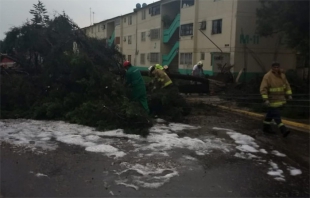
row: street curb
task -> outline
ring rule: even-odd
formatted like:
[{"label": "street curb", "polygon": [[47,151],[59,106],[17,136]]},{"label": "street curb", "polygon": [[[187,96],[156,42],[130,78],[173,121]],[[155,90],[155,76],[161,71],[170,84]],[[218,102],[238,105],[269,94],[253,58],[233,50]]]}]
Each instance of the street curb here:
[{"label": "street curb", "polygon": [[[213,106],[218,107],[222,109],[237,113],[250,116],[254,118],[264,119],[262,118],[266,117],[262,114],[252,112],[238,109],[231,108],[226,106],[210,104]],[[282,118],[282,122],[289,128],[290,128],[304,132],[309,133],[310,133],[310,125],[305,124],[291,121],[283,119]]]}]

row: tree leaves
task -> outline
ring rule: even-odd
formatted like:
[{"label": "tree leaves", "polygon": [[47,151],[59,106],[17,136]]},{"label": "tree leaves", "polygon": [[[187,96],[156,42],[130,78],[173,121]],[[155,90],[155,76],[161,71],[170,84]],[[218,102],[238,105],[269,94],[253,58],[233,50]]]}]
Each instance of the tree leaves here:
[{"label": "tree leaves", "polygon": [[38,1],[38,4],[35,4],[33,5],[34,9],[30,10],[30,12],[33,16],[34,18],[31,19],[31,20],[33,23],[34,24],[42,26],[48,25],[47,24],[49,21],[49,17],[47,14],[46,16],[47,12],[45,8],[45,7],[41,1]]},{"label": "tree leaves", "polygon": [[309,1],[293,1],[271,0],[261,0],[261,8],[257,8],[257,32],[261,35],[267,37],[276,34],[280,33],[284,34],[285,42],[287,46],[291,48],[296,50],[305,56],[309,56]]}]

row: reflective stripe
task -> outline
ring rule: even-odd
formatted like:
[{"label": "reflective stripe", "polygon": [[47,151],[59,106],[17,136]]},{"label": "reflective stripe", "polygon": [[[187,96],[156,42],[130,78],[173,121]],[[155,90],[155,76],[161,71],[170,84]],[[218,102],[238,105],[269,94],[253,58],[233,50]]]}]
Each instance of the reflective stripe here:
[{"label": "reflective stripe", "polygon": [[292,95],[292,91],[291,90],[287,90],[286,93],[288,95]]},{"label": "reflective stripe", "polygon": [[281,126],[285,126],[283,125],[285,124],[281,123],[277,126],[280,128]]},{"label": "reflective stripe", "polygon": [[173,83],[172,82],[171,80],[167,82],[166,82],[162,88],[163,88]]},{"label": "reflective stripe", "polygon": [[264,124],[270,125],[272,122],[263,121]]},{"label": "reflective stripe", "polygon": [[284,87],[279,87],[277,88],[271,88],[270,87],[269,92],[283,92],[284,91]]},{"label": "reflective stripe", "polygon": [[264,99],[268,99],[268,95],[262,95],[263,100]]},{"label": "reflective stripe", "polygon": [[281,102],[274,102],[270,103],[270,107],[279,107],[285,104],[287,102],[283,101]]}]

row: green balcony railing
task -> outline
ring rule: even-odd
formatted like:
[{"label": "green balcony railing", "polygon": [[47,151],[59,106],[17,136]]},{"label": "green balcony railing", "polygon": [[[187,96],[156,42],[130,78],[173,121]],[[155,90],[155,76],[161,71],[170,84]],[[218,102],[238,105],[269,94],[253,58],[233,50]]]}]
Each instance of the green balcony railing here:
[{"label": "green balcony railing", "polygon": [[169,42],[169,41],[176,30],[180,25],[180,14],[178,14],[175,18],[174,20],[168,29],[165,29],[163,32],[163,42],[165,43]]},{"label": "green balcony railing", "polygon": [[108,44],[110,47],[113,43],[115,38],[115,31],[114,31],[111,36],[112,37],[108,40]]},{"label": "green balcony railing", "polygon": [[179,42],[176,42],[175,44],[169,53],[170,54],[164,55],[162,57],[162,65],[165,66],[163,65],[168,65],[169,67],[169,65],[178,53],[179,47]]}]

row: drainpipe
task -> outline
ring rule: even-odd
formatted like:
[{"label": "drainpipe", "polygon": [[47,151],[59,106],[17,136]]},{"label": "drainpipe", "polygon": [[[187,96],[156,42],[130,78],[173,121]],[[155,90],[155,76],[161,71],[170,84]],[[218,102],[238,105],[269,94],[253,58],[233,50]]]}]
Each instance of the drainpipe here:
[{"label": "drainpipe", "polygon": [[158,61],[162,66],[163,64],[163,52],[165,51],[164,49],[164,45],[163,41],[164,35],[163,36],[164,30],[162,19],[162,16],[164,16],[163,11],[164,13],[163,6],[164,8],[163,4],[160,4],[160,43],[159,41],[160,47],[160,60]]},{"label": "drainpipe", "polygon": [[136,43],[135,48],[135,54],[134,65],[138,64],[137,63],[137,50],[138,36],[138,13],[136,10],[136,25],[135,23],[136,31],[136,36],[135,45]]},{"label": "drainpipe", "polygon": [[[234,13],[234,8],[235,0],[232,0],[232,7],[231,22],[231,26],[230,41],[230,58],[231,60],[232,47],[233,37],[232,39],[233,27],[234,23],[233,22],[236,16],[234,15],[235,11]],[[236,47],[236,34],[235,36],[234,43],[234,47]],[[232,71],[233,69],[232,74],[234,71],[234,67],[232,67]],[[233,59],[235,63],[235,56]],[[236,24],[236,19],[235,21],[235,26]],[[234,57],[235,55],[235,50],[234,52]]]},{"label": "drainpipe", "polygon": [[193,34],[194,33],[193,37],[194,41],[193,50],[194,48],[193,53],[194,55],[193,60],[195,65],[198,61],[197,60],[197,51],[198,53],[197,46],[198,38],[197,34],[198,36],[198,32],[197,30],[199,29],[198,20],[198,15],[199,9],[198,11],[199,5],[199,1],[195,1],[195,12],[194,25],[193,30],[194,30]]}]

